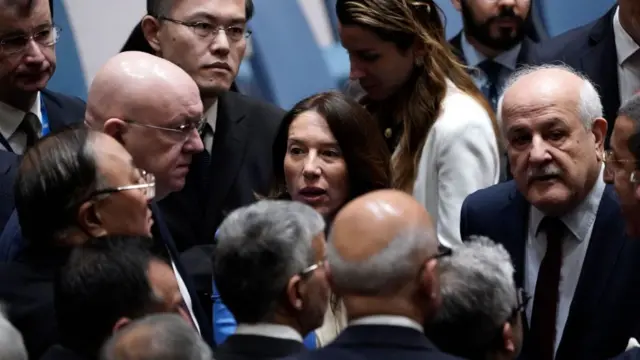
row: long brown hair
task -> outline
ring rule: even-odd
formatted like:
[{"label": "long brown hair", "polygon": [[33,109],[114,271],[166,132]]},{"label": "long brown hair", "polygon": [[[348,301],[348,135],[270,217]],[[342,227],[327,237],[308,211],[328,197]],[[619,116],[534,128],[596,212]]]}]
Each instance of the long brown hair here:
[{"label": "long brown hair", "polygon": [[325,119],[343,154],[348,173],[351,192],[349,200],[371,191],[390,187],[390,154],[377,124],[370,114],[359,104],[355,101],[338,92],[323,92],[304,99],[295,105],[285,116],[278,130],[273,146],[273,178],[269,198],[289,198],[284,173],[284,160],[287,150],[289,128],[292,122],[301,114],[308,111],[315,111]]},{"label": "long brown hair", "polygon": [[384,41],[393,42],[401,52],[405,52],[417,41],[422,41],[424,48],[424,56],[416,59],[416,64],[413,74],[401,90],[389,98],[382,101],[374,101],[365,97],[362,101],[381,123],[390,120],[393,125],[398,125],[402,132],[398,144],[391,161],[393,187],[410,192],[412,191],[418,165],[429,130],[440,114],[441,104],[447,93],[447,79],[451,80],[459,89],[476,99],[485,109],[492,119],[496,139],[499,139],[498,127],[492,109],[467,72],[465,67],[452,52],[446,39],[440,10],[432,0],[338,0],[336,4],[337,17],[342,25],[354,25],[361,26],[371,31]]}]

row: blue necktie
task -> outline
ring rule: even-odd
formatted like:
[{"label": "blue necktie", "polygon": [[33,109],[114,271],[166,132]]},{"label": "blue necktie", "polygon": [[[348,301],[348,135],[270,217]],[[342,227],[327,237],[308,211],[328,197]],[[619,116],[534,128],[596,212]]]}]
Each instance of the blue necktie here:
[{"label": "blue necktie", "polygon": [[489,59],[480,63],[478,66],[485,74],[487,78],[487,82],[486,83],[481,90],[491,105],[493,110],[495,111],[497,106],[498,96],[498,85],[499,77],[502,66],[494,61]]},{"label": "blue necktie", "polygon": [[316,339],[315,332],[312,331],[306,336],[303,342],[306,348],[310,350],[312,350],[316,349]]}]

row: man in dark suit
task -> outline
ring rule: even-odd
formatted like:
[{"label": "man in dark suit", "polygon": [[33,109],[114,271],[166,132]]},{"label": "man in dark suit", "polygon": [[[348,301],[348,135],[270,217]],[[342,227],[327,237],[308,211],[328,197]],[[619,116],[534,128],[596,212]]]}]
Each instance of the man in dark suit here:
[{"label": "man in dark suit", "polygon": [[640,64],[637,51],[640,40],[640,3],[634,0],[619,0],[617,4],[603,16],[591,23],[571,30],[552,39],[540,43],[531,49],[527,63],[535,65],[558,62],[562,62],[585,74],[596,85],[604,107],[604,117],[609,123],[609,130],[605,143],[605,148],[609,148],[609,141],[616,117],[616,113],[621,103],[628,99],[640,89]]},{"label": "man in dark suit", "polygon": [[0,234],[14,207],[12,191],[15,173],[9,170],[19,161],[18,157],[41,136],[82,121],[85,106],[82,100],[53,92],[44,89],[55,70],[56,60],[54,45],[58,41],[60,29],[52,25],[52,3],[46,0],[36,0],[27,2],[13,2],[1,1],[0,6],[0,56],[0,150],[3,154],[0,159]]},{"label": "man in dark suit", "polygon": [[194,278],[203,303],[211,304],[211,256],[216,229],[227,214],[236,208],[254,202],[257,194],[266,195],[271,177],[271,146],[284,111],[272,105],[260,102],[229,90],[237,74],[247,46],[247,39],[251,34],[246,25],[253,15],[254,8],[252,0],[216,0],[204,2],[196,0],[147,0],[147,13],[141,24],[145,37],[156,54],[180,66],[194,79],[200,89],[206,120],[202,135],[205,151],[195,157],[184,190],[169,196],[159,203],[166,216],[167,221],[188,271]]},{"label": "man in dark suit", "polygon": [[307,205],[298,202],[267,200],[234,210],[222,223],[217,235],[216,260],[214,266],[214,274],[219,295],[238,323],[235,332],[216,348],[215,359],[222,360],[277,359],[304,351],[303,337],[322,325],[329,300],[330,292],[324,265],[325,253],[325,222],[321,215]]},{"label": "man in dark suit", "polygon": [[363,195],[347,204],[335,217],[327,247],[328,273],[333,292],[341,298],[349,318],[349,324],[334,341],[323,348],[288,358],[304,360],[327,359],[400,359],[413,360],[424,359],[451,360],[460,358],[440,352],[424,335],[423,324],[428,324],[435,314],[440,302],[438,274],[436,269],[438,258],[449,255],[450,252],[439,253],[433,223],[423,206],[406,193],[394,190],[382,190]]},{"label": "man in dark suit", "polygon": [[502,105],[502,131],[505,137],[514,180],[478,191],[464,201],[461,216],[461,235],[465,238],[471,235],[487,236],[503,244],[514,261],[516,285],[533,295],[533,306],[526,309],[526,324],[523,357],[536,360],[605,359],[624,351],[627,341],[636,329],[639,314],[636,302],[640,286],[640,243],[631,241],[625,235],[619,204],[612,188],[603,182],[603,146],[607,128],[595,88],[589,81],[567,66],[557,66],[526,69],[513,75],[513,85],[504,91]]},{"label": "man in dark suit", "polygon": [[461,13],[463,20],[463,30],[449,41],[455,53],[463,63],[471,68],[470,74],[476,84],[495,109],[500,92],[507,77],[518,67],[523,64],[527,56],[528,49],[533,42],[527,36],[527,20],[530,14],[531,4],[527,1],[499,0],[452,0],[454,7]]}]

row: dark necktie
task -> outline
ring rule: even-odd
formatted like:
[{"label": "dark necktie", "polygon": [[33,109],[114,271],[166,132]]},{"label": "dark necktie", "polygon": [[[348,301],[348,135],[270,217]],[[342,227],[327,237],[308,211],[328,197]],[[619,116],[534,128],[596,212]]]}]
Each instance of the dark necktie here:
[{"label": "dark necktie", "polygon": [[491,105],[493,110],[495,111],[497,106],[498,96],[498,85],[499,77],[502,66],[494,61],[489,59],[480,63],[478,66],[485,74],[487,77],[487,82],[481,90]]},{"label": "dark necktie", "polygon": [[558,308],[560,276],[562,264],[562,241],[568,229],[560,219],[551,217],[545,217],[540,224],[539,230],[546,233],[547,243],[547,249],[539,270],[535,290],[533,308],[531,318],[530,336],[533,350],[536,354],[535,360],[550,360],[554,358],[556,334],[556,316]]},{"label": "dark necktie", "polygon": [[211,148],[207,148],[207,143],[205,140],[207,136],[213,136],[213,130],[211,126],[208,122],[205,122],[201,132],[200,131],[200,136],[204,146],[204,150],[200,156],[201,156],[200,160],[204,168],[208,168],[211,160],[211,153],[213,148],[213,144],[211,144]]},{"label": "dark necktie", "polygon": [[24,117],[18,128],[21,131],[26,135],[26,146],[25,150],[33,146],[39,137],[39,133],[37,125],[39,121],[38,117],[34,114],[30,112],[27,112]]}]

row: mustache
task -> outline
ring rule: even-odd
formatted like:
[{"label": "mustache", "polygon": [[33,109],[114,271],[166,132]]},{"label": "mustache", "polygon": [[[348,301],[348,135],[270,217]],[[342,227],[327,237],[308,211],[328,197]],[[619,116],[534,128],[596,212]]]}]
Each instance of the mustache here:
[{"label": "mustache", "polygon": [[530,182],[545,178],[552,176],[563,176],[563,171],[556,165],[552,164],[543,167],[531,168],[528,170],[527,175],[528,182]]},{"label": "mustache", "polygon": [[502,7],[499,14],[488,19],[486,22],[488,24],[494,23],[494,22],[502,20],[508,20],[516,22],[518,25],[522,25],[524,23],[524,19],[516,15],[513,7]]}]

